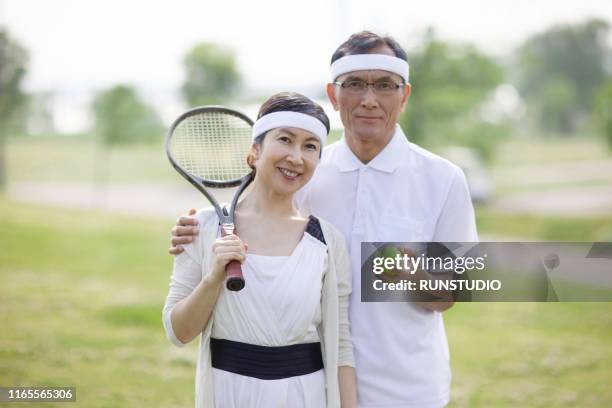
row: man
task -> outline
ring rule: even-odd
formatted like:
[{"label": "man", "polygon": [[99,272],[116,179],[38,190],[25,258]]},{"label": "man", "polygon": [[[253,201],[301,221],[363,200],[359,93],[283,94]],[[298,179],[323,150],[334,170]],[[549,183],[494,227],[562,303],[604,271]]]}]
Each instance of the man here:
[{"label": "man", "polygon": [[[407,302],[373,303],[361,302],[360,242],[456,241],[460,242],[477,241],[474,213],[464,175],[457,166],[409,142],[397,123],[398,117],[405,107],[411,92],[406,53],[395,40],[365,31],[354,34],[336,50],[332,57],[332,82],[326,85],[327,94],[335,110],[339,111],[344,128],[343,139],[327,147],[313,179],[300,193],[298,203],[301,211],[319,216],[335,225],[345,236],[351,257],[353,288],[349,311],[354,345],[359,403],[361,408],[442,407],[449,402],[450,380],[449,351],[441,312],[452,306],[452,302],[414,303]],[[189,236],[194,228],[178,226],[174,228],[171,253],[180,253],[180,244],[190,242]],[[189,225],[192,221],[183,217],[178,224]]]}]

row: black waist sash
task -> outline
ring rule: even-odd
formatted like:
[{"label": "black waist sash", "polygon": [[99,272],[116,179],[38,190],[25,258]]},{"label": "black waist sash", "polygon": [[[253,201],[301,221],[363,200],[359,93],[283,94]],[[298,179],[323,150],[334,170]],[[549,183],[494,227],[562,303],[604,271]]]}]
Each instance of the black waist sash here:
[{"label": "black waist sash", "polygon": [[210,343],[212,367],[234,373],[264,380],[273,380],[286,378],[313,373],[323,368],[323,363],[320,343],[307,343],[276,347],[261,346],[222,339],[211,338]]}]

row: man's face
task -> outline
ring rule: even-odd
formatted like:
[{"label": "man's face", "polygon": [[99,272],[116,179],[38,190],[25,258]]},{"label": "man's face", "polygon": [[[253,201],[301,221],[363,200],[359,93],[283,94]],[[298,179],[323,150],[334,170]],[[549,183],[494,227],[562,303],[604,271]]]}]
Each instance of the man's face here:
[{"label": "man's face", "polygon": [[[327,84],[327,90],[328,96],[335,110],[339,111],[345,131],[345,136],[355,142],[362,142],[378,144],[384,146],[393,135],[399,114],[404,110],[410,91],[410,84],[390,92],[376,92],[371,85],[361,92],[355,92],[335,84]],[[370,83],[375,83],[383,81],[391,81],[396,84],[401,84],[404,80],[398,75],[384,70],[365,70],[351,72],[340,76],[335,81],[341,83],[347,81],[360,80]],[[393,51],[385,45],[372,50],[372,54],[384,54],[394,56]]]}]

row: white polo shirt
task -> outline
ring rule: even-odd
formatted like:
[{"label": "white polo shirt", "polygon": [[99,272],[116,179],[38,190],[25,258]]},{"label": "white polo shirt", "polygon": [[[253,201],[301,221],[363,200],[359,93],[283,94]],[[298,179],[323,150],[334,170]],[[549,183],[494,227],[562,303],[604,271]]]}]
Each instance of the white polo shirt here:
[{"label": "white polo shirt", "polygon": [[351,258],[353,289],[349,311],[355,355],[359,404],[360,408],[439,407],[448,404],[451,378],[448,345],[441,313],[429,311],[417,305],[402,302],[382,303],[361,303],[360,245],[362,241],[406,242],[413,241],[469,242],[478,240],[473,209],[464,175],[460,168],[446,160],[409,142],[398,125],[391,141],[369,164],[363,164],[352,152],[343,138],[327,147],[312,180],[295,197],[301,211],[319,216],[335,225],[345,235]]}]

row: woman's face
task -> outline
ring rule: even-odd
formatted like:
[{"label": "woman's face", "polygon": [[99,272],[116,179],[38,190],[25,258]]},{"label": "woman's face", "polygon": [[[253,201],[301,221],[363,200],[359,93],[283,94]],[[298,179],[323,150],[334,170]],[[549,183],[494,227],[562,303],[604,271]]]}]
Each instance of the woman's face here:
[{"label": "woman's face", "polygon": [[319,161],[320,153],[322,147],[319,139],[311,133],[302,129],[294,128],[279,128],[268,131],[261,145],[253,145],[252,154],[255,159],[254,164],[256,171],[256,181],[264,184],[278,194],[286,195],[293,194],[310,180]]}]

